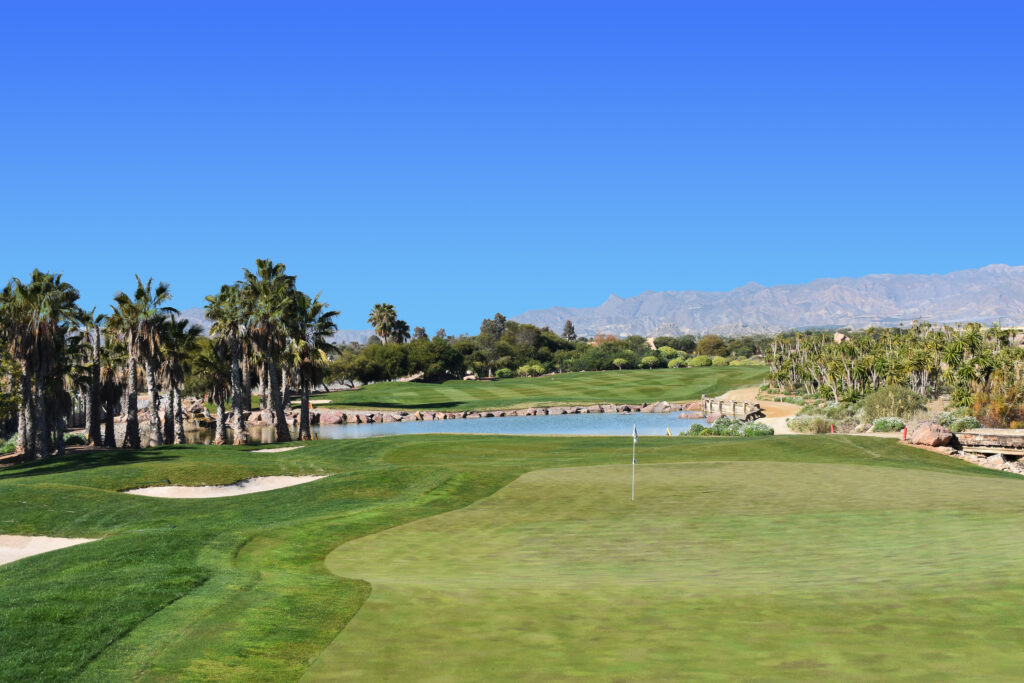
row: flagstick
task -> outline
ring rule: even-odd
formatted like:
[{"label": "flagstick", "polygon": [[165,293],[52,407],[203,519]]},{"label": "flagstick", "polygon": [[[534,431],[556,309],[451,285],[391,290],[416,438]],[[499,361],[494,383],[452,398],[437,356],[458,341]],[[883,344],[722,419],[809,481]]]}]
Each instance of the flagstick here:
[{"label": "flagstick", "polygon": [[636,459],[635,454],[636,444],[636,440],[634,437],[633,446],[632,473],[631,494],[631,501],[635,501],[635,471]]}]

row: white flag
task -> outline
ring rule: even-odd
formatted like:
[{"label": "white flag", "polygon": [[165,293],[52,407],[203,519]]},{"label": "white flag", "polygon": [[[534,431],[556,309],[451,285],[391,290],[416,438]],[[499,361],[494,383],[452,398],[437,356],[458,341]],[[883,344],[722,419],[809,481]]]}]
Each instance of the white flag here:
[{"label": "white flag", "polygon": [[633,439],[633,443],[636,444],[638,439],[638,435],[635,423],[634,426],[632,435]]}]

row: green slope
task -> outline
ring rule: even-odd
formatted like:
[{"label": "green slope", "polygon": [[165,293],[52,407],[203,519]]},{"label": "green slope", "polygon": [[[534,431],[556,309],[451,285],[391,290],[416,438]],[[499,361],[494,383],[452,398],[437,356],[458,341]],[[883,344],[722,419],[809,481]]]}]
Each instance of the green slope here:
[{"label": "green slope", "polygon": [[766,373],[764,366],[731,366],[721,367],[571,373],[534,378],[522,378],[491,381],[469,381],[455,380],[437,384],[413,382],[394,382],[374,384],[354,391],[335,392],[318,397],[329,399],[332,407],[373,408],[446,411],[501,409],[556,405],[587,405],[605,403],[634,403],[699,399],[702,394],[717,396],[729,390],[760,384]]}]

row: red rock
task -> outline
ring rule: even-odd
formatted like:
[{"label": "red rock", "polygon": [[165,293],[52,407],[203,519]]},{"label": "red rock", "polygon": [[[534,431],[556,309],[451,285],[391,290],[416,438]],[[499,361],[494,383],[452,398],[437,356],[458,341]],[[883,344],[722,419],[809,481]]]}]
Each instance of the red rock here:
[{"label": "red rock", "polygon": [[953,441],[954,437],[952,432],[944,426],[934,423],[926,423],[917,428],[909,439],[911,443],[915,444],[935,447],[942,446],[949,446]]}]

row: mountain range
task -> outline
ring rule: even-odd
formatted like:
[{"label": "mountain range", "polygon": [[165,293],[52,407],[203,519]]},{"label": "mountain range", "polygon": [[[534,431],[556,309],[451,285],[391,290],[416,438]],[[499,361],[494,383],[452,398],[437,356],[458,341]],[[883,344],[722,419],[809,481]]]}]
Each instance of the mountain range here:
[{"label": "mountain range", "polygon": [[766,287],[753,282],[728,292],[681,291],[647,292],[627,298],[611,295],[602,305],[590,308],[555,307],[524,312],[511,320],[548,327],[560,333],[566,320],[572,320],[577,333],[584,336],[641,334],[645,336],[712,333],[731,335],[780,332],[791,329],[890,326],[921,320],[937,323],[1002,321],[1004,325],[1020,325],[1024,320],[1024,266],[999,265],[940,274],[877,274],[860,277],[819,279],[803,284]]}]

